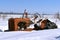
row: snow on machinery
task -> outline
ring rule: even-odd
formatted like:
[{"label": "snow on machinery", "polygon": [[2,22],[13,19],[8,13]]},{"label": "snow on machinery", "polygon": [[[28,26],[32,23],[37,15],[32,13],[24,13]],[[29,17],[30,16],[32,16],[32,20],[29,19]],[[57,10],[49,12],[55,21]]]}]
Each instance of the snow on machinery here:
[{"label": "snow on machinery", "polygon": [[[34,14],[33,16],[35,17],[33,19],[34,22],[32,22],[32,20],[30,18],[28,18],[28,14],[25,9],[25,10],[22,18],[10,18],[8,22],[8,26],[9,26],[9,31],[19,31],[20,30],[20,31],[32,31],[32,30],[41,30],[42,29],[43,30],[43,29],[54,29],[57,28],[57,25],[54,22],[51,22],[50,20],[47,19],[43,20],[43,19],[41,19],[41,16],[39,14]],[[33,25],[34,26],[34,28],[28,28],[31,24],[35,24]],[[36,23],[36,18],[38,20]],[[36,24],[39,23],[39,26]],[[38,17],[39,16],[39,18]],[[37,18],[38,18],[38,19]],[[39,19],[39,20],[38,19]]]}]

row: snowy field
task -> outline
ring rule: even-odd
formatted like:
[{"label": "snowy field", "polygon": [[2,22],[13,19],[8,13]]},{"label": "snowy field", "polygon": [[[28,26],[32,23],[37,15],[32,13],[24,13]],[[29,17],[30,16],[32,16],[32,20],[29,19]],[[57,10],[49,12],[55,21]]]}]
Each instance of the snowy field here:
[{"label": "snowy field", "polygon": [[46,30],[34,31],[29,31],[31,32],[27,31],[16,31],[12,32],[14,31],[10,32],[0,32],[0,40],[60,40],[60,29],[48,29],[50,30]]},{"label": "snowy field", "polygon": [[[2,31],[7,30],[8,30],[8,19],[11,18],[19,18],[23,16],[21,15],[8,15],[4,20],[1,16],[0,19],[0,28]],[[59,27],[57,28],[60,28],[60,20],[55,18],[54,19],[54,15],[44,15],[42,19],[46,18],[55,23],[57,23],[55,24]],[[31,19],[32,17],[31,15],[31,18],[29,14],[29,16]],[[32,24],[32,26],[33,26],[33,25]]]},{"label": "snowy field", "polygon": [[60,20],[58,19],[53,18],[50,16],[47,17],[45,16],[47,18],[51,21],[57,24],[58,28],[59,29],[52,29],[46,30],[34,31],[36,30],[30,31],[18,31],[6,32],[5,33],[4,30],[8,30],[8,19],[4,19],[4,21],[1,17],[0,20],[0,28],[3,32],[0,32],[0,40],[60,40]]}]

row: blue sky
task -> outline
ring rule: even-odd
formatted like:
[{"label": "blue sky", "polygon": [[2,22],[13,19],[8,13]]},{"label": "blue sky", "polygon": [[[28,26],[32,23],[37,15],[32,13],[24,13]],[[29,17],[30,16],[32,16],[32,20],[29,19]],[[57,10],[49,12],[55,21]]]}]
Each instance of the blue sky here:
[{"label": "blue sky", "polygon": [[60,0],[0,0],[0,12],[21,12],[19,13],[24,12],[24,9],[28,9],[26,10],[30,13],[38,12],[41,13],[54,13],[59,11],[60,13]]}]

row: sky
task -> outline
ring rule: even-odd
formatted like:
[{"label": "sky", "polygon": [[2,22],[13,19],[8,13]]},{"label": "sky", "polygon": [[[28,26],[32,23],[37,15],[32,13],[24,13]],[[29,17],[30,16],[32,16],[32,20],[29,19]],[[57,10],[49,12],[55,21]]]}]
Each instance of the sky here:
[{"label": "sky", "polygon": [[0,0],[0,12],[14,12],[23,13],[26,8],[27,12],[32,13],[38,12],[39,13],[50,13],[51,14],[56,12],[60,12],[60,0]]}]

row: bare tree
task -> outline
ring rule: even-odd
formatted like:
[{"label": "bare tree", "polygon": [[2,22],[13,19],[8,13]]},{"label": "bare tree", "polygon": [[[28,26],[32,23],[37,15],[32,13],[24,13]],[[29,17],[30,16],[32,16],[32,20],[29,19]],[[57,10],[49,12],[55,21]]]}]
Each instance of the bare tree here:
[{"label": "bare tree", "polygon": [[58,11],[55,15],[56,18],[60,20],[60,15]]}]

